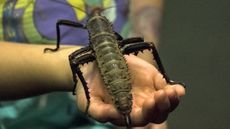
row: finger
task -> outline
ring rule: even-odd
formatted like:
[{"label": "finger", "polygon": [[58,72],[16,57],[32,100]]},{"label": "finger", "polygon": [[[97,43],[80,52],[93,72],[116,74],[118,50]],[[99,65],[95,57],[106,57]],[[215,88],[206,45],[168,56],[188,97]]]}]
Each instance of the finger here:
[{"label": "finger", "polygon": [[159,124],[165,121],[167,118],[170,111],[170,102],[165,91],[163,90],[158,90],[160,91],[156,91],[155,95],[154,98],[155,96],[156,106],[156,117],[154,118],[152,118],[152,122]]},{"label": "finger", "polygon": [[149,99],[144,102],[142,112],[143,116],[140,118],[144,121],[139,120],[138,122],[144,124],[145,122],[143,121],[157,123],[158,124],[163,122],[167,119],[169,111],[170,111],[170,103],[168,98],[167,95],[164,90],[158,90],[160,91],[156,91],[153,97]]},{"label": "finger", "polygon": [[160,113],[157,113],[156,119],[153,121],[152,122],[156,124],[160,124],[166,121],[168,117],[169,113],[167,112],[168,113],[164,113],[158,112]]},{"label": "finger", "polygon": [[158,72],[159,73],[155,76],[154,81],[154,86],[156,90],[159,90],[164,88],[167,84],[165,79],[162,74]]},{"label": "finger", "polygon": [[132,126],[145,126],[148,122],[148,120],[147,122],[145,118],[142,117],[144,117],[142,112],[141,108],[136,108],[134,109],[133,109],[130,115],[131,116],[131,120]]},{"label": "finger", "polygon": [[144,102],[142,110],[143,118],[142,117],[143,121],[149,122],[148,123],[153,121],[157,116],[157,111],[156,104],[154,96],[153,97],[148,99]]},{"label": "finger", "polygon": [[164,89],[165,92],[167,97],[168,97],[168,98],[170,102],[170,111],[172,111],[178,106],[179,102],[179,96],[178,96],[176,91],[174,87],[170,85],[167,85]]},{"label": "finger", "polygon": [[184,87],[182,85],[178,84],[174,85],[173,86],[173,87],[175,90],[178,96],[179,97],[180,97],[184,96],[186,92]]}]

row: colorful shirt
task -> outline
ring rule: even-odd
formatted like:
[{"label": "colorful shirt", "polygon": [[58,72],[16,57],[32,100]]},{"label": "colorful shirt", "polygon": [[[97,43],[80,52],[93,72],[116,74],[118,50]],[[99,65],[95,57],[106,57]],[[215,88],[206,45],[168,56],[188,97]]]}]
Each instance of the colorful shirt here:
[{"label": "colorful shirt", "polygon": [[[79,10],[80,9],[84,11],[89,12],[90,8],[94,6],[101,6],[104,8],[110,8],[105,10],[103,14],[113,23],[115,31],[120,33],[124,27],[127,20],[127,6],[128,2],[125,0],[103,0],[105,1],[97,0],[36,0],[8,0],[3,4],[1,4],[1,8],[0,12],[2,16],[0,28],[0,40],[33,43],[56,43],[56,24],[58,20],[63,19],[85,23],[87,19],[87,14]],[[70,44],[87,45],[88,41],[87,31],[82,29],[72,27],[62,26],[61,29],[61,43],[66,44]]]},{"label": "colorful shirt", "polygon": [[[56,22],[61,19],[65,19],[78,22],[85,24],[87,19],[87,14],[79,10],[89,12],[91,7],[98,6],[105,8],[109,8],[102,13],[113,23],[115,31],[125,35],[128,24],[127,25],[128,0],[0,0],[0,40],[36,44],[56,44]],[[110,125],[102,125],[92,120],[87,118],[82,114],[76,111],[75,101],[69,97],[67,93],[52,93],[50,94],[44,95],[37,97],[29,98],[16,101],[0,103],[0,129],[55,129],[59,128],[72,129],[103,129],[114,128]],[[87,30],[65,26],[61,26],[61,44],[88,45],[88,37]]]}]

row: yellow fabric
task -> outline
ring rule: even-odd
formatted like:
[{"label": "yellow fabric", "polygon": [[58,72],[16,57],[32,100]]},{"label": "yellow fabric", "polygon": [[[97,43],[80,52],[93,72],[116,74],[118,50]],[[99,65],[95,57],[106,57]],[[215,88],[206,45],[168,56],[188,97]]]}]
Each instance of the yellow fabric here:
[{"label": "yellow fabric", "polygon": [[[85,13],[81,11],[82,10],[85,11],[85,4],[84,0],[67,0],[68,3],[73,6],[77,7],[78,8],[73,8],[75,12],[77,19],[80,21],[86,17],[86,13]],[[82,9],[80,10],[78,9]]]},{"label": "yellow fabric", "polygon": [[[48,40],[42,37],[38,31],[37,30],[34,24],[33,19],[34,21],[33,17],[34,3],[35,1],[34,0],[32,1],[28,4],[26,10],[25,8],[25,12],[23,16],[23,29],[25,34],[27,38],[29,43],[54,43],[57,41],[55,40]],[[25,1],[24,1],[25,3],[27,2]]]},{"label": "yellow fabric", "polygon": [[2,20],[3,15],[2,17],[3,13],[3,6],[5,2],[5,0],[0,0],[0,40],[4,39],[3,38],[3,28],[2,24],[3,24],[2,22],[3,18]]}]

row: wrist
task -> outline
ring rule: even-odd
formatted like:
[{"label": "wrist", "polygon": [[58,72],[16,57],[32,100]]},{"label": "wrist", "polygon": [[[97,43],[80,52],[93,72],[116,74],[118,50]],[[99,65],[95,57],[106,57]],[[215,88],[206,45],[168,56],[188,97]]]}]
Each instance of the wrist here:
[{"label": "wrist", "polygon": [[50,52],[44,53],[44,56],[46,56],[46,61],[51,65],[47,68],[51,68],[50,71],[56,84],[52,84],[54,87],[55,85],[54,90],[63,91],[71,91],[73,90],[74,80],[73,82],[73,77],[71,69],[69,62],[69,55],[73,52],[80,48],[81,47],[75,46],[63,46],[56,52]]}]

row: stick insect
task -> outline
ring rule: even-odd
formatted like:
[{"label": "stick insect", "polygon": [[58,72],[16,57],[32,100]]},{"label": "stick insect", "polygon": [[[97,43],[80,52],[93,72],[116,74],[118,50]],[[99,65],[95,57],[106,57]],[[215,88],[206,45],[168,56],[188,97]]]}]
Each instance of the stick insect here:
[{"label": "stick insect", "polygon": [[73,95],[75,92],[77,81],[77,77],[79,78],[83,86],[87,100],[87,106],[85,112],[87,115],[89,109],[90,101],[90,97],[88,89],[86,80],[85,80],[80,68],[80,65],[90,62],[95,61],[96,63],[107,90],[112,97],[114,104],[116,108],[124,117],[125,122],[127,129],[131,129],[131,119],[130,114],[132,110],[131,78],[129,73],[129,69],[123,56],[125,54],[137,53],[141,51],[148,50],[152,52],[153,56],[156,61],[159,70],[165,79],[167,83],[174,84],[174,82],[170,80],[166,73],[162,64],[156,48],[153,43],[149,42],[145,42],[143,38],[139,37],[136,37],[124,39],[121,35],[113,30],[112,23],[105,17],[100,14],[104,9],[97,7],[92,10],[90,14],[86,13],[89,17],[87,21],[86,25],[76,22],[62,19],[56,23],[57,37],[57,41],[56,48],[45,48],[43,52],[52,51],[54,52],[59,50],[60,46],[60,25],[74,27],[87,30],[89,34],[89,42],[88,46],[86,46],[76,51],[69,55],[69,61],[73,76],[74,84]]}]

